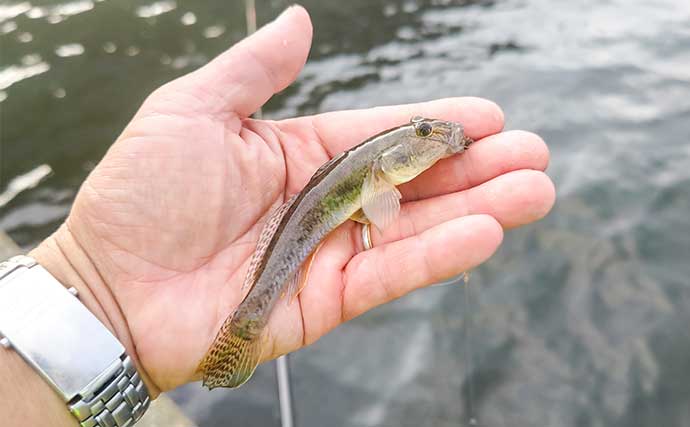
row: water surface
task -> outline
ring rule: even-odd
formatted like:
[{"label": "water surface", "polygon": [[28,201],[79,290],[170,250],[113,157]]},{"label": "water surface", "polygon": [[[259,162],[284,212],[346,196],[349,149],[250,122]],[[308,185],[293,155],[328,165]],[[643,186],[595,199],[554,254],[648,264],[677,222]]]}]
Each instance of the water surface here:
[{"label": "water surface", "polygon": [[[304,1],[314,20],[315,38],[310,60],[297,83],[269,102],[264,114],[277,118],[341,109],[418,101],[453,95],[476,95],[494,99],[505,108],[508,129],[528,129],[543,135],[553,152],[549,172],[557,185],[558,201],[548,219],[507,234],[499,254],[472,274],[469,292],[458,286],[436,287],[414,293],[351,322],[291,358],[298,426],[388,426],[690,426],[690,68],[690,2],[668,0],[553,1],[545,0],[468,1]],[[0,192],[14,177],[47,163],[55,174],[0,209],[0,226],[26,248],[36,244],[62,221],[81,182],[118,134],[148,92],[164,82],[197,68],[241,37],[245,30],[243,4],[238,1],[177,2],[4,1],[0,6]],[[272,365],[266,365],[252,382],[238,391],[205,392],[194,383],[172,394],[200,425],[279,426]],[[273,19],[288,2],[257,2],[259,23]]]}]

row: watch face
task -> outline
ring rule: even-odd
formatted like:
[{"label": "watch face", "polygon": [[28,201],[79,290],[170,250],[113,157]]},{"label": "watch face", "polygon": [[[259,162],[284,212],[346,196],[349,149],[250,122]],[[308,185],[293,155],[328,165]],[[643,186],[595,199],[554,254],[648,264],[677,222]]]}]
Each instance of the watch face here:
[{"label": "watch face", "polygon": [[66,401],[71,400],[114,364],[124,352],[123,346],[96,317],[42,267],[36,266],[30,269],[22,269],[5,278],[0,284],[0,333],[8,339],[12,347],[47,380]]}]

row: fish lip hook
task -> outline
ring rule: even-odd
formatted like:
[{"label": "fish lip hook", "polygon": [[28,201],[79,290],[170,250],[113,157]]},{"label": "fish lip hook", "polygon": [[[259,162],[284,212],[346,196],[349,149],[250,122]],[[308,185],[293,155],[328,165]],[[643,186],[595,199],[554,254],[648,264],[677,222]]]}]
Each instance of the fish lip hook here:
[{"label": "fish lip hook", "polygon": [[471,138],[467,136],[463,136],[461,143],[463,147],[463,149],[467,149],[469,146],[475,142],[474,139]]}]

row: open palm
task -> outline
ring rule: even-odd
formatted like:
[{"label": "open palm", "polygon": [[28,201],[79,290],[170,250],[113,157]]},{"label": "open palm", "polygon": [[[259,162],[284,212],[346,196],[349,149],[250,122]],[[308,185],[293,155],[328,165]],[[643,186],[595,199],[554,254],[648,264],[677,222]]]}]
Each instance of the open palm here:
[{"label": "open palm", "polygon": [[268,98],[292,82],[305,62],[311,41],[311,25],[305,10],[294,6],[271,24],[195,72],[169,83],[152,94],[81,188],[65,227],[56,233],[56,240],[66,233],[88,257],[101,282],[88,286],[108,318],[123,317],[128,343],[150,383],[163,391],[197,378],[196,368],[223,321],[241,301],[241,284],[261,229],[270,211],[304,186],[314,171],[335,154],[384,129],[405,123],[413,114],[462,122],[468,135],[479,140],[466,154],[443,161],[401,189],[404,203],[399,221],[381,234],[373,230],[374,250],[363,251],[358,225],[349,221],[330,235],[316,258],[305,290],[293,304],[279,302],[269,322],[270,339],[263,355],[271,358],[309,344],[340,323],[414,289],[447,278],[478,265],[493,253],[502,240],[502,229],[531,222],[547,214],[555,197],[550,179],[541,172],[548,163],[548,150],[537,136],[524,132],[501,132],[504,116],[495,104],[476,98],[447,99],[414,105],[332,113],[281,121],[265,121],[248,119]]}]

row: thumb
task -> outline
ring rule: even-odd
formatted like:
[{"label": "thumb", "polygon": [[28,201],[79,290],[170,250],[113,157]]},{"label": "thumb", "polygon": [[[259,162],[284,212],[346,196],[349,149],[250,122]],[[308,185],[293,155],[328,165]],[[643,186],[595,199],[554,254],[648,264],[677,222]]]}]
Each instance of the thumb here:
[{"label": "thumb", "polygon": [[293,82],[305,64],[310,48],[312,36],[312,26],[308,13],[303,7],[296,5],[288,8],[275,20],[235,45],[201,68],[166,85],[169,90],[183,91],[205,101],[204,108],[213,113],[220,112],[233,113],[241,117],[247,117],[256,111],[274,94],[284,89]]}]

